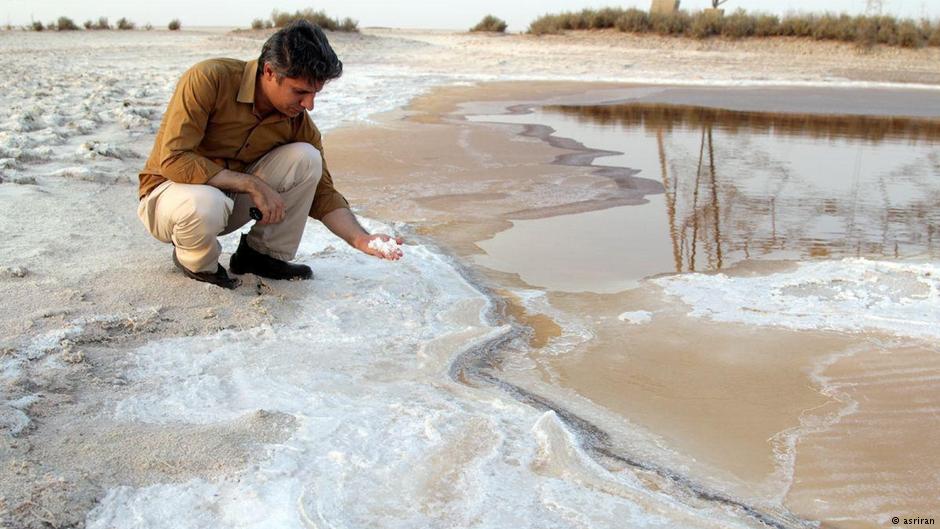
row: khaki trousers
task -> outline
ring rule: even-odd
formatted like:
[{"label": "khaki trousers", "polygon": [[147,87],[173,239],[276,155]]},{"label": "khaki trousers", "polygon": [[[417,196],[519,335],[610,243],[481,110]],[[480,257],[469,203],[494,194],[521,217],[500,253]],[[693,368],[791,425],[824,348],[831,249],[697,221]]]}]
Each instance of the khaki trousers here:
[{"label": "khaki trousers", "polygon": [[[249,196],[243,193],[226,193],[212,186],[184,184],[166,181],[139,202],[138,215],[147,230],[159,241],[174,244],[177,258],[184,267],[193,272],[215,272],[221,251],[217,237],[237,230],[250,221],[249,208],[255,206]],[[247,168],[246,172],[259,177],[280,194],[285,203],[286,212],[283,222],[272,225],[254,225],[248,233],[248,245],[255,250],[287,262],[295,257],[322,172],[322,154],[310,144],[297,142],[285,145],[272,150]]]}]

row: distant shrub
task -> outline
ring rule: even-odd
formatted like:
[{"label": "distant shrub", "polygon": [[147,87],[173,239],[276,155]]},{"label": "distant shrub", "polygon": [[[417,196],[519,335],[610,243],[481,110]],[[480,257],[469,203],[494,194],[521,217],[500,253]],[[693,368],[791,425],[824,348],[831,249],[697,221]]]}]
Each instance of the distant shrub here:
[{"label": "distant shrub", "polygon": [[335,31],[358,32],[358,22],[350,18],[340,21],[327,15],[324,11],[318,11],[308,8],[300,11],[296,11],[292,14],[287,12],[273,11],[271,16],[271,20],[274,27],[284,27],[294,20],[303,19],[321,27],[323,30]]},{"label": "distant shrub", "polygon": [[348,32],[358,32],[359,30],[357,21],[349,17],[345,17],[342,21],[338,27],[337,26],[337,31]]},{"label": "distant shrub", "polygon": [[735,39],[744,38],[754,36],[756,32],[757,22],[756,17],[750,16],[742,9],[737,9],[735,12],[725,18],[721,31],[721,35],[728,38]]},{"label": "distant shrub", "polygon": [[116,23],[116,28],[120,30],[131,30],[135,29],[136,25],[135,23],[123,17],[118,19]]},{"label": "distant shrub", "polygon": [[644,33],[651,30],[651,25],[650,18],[647,12],[636,8],[631,8],[623,12],[617,19],[614,26],[621,31],[625,32]]},{"label": "distant shrub", "polygon": [[897,21],[894,17],[886,16],[877,17],[878,32],[877,33],[877,39],[879,43],[894,45],[898,45],[898,25]]},{"label": "distant shrub", "polygon": [[593,12],[590,16],[588,21],[591,29],[606,29],[615,27],[618,19],[626,13],[623,9],[611,8],[603,8]]},{"label": "distant shrub", "polygon": [[714,9],[698,12],[693,15],[689,29],[690,34],[696,38],[702,39],[722,34],[723,25],[725,21],[721,11]]},{"label": "distant shrub", "polygon": [[779,33],[780,20],[776,15],[764,14],[755,16],[754,35],[760,37],[765,37],[778,35]]},{"label": "distant shrub", "polygon": [[924,46],[940,46],[940,22],[899,20],[891,16],[854,16],[830,13],[818,14],[792,13],[780,18],[774,15],[760,13],[750,14],[741,8],[726,16],[719,10],[706,10],[692,14],[682,11],[666,14],[651,14],[639,9],[602,8],[542,15],[529,25],[529,33],[536,35],[559,33],[570,30],[604,29],[614,27],[623,32],[641,33],[654,32],[662,35],[706,38],[719,35],[725,38],[768,37],[781,36],[856,43],[861,48],[869,48],[878,44],[916,48]]},{"label": "distant shrub", "polygon": [[930,46],[940,46],[940,21],[932,26],[928,39],[927,44]]},{"label": "distant shrub", "polygon": [[79,30],[80,28],[75,24],[73,20],[67,17],[62,16],[58,18],[56,25],[56,29],[59,31],[70,31]]},{"label": "distant shrub", "polygon": [[812,37],[816,20],[813,15],[796,14],[786,16],[782,19],[779,25],[779,36],[808,37]]},{"label": "distant shrub", "polygon": [[910,20],[905,20],[900,23],[897,28],[897,44],[903,47],[912,48],[918,48],[923,47],[925,40],[920,30],[914,22]]},{"label": "distant shrub", "polygon": [[92,30],[103,30],[112,29],[109,23],[107,17],[99,17],[98,21],[94,22],[90,20],[86,20],[83,25],[84,25],[85,29]]},{"label": "distant shrub", "polygon": [[45,28],[41,21],[33,21],[30,26],[30,29],[34,31],[43,31]]},{"label": "distant shrub", "polygon": [[469,30],[473,32],[495,32],[504,33],[507,27],[507,23],[503,20],[497,17],[488,14],[478,23]]},{"label": "distant shrub", "polygon": [[259,18],[255,18],[251,23],[251,28],[254,30],[259,30],[264,28],[265,26],[265,21]]},{"label": "distant shrub", "polygon": [[168,30],[173,31],[177,31],[181,29],[181,23],[179,19],[172,19],[168,24]]},{"label": "distant shrub", "polygon": [[143,27],[143,29],[147,31],[151,31],[153,29],[153,25],[148,22]]},{"label": "distant shrub", "polygon": [[878,42],[878,26],[877,19],[870,17],[858,17],[855,33],[855,41],[858,46],[863,49],[872,49]]},{"label": "distant shrub", "polygon": [[536,19],[529,24],[528,32],[534,35],[556,34],[563,32],[559,24],[559,20],[557,16],[550,15],[546,15]]},{"label": "distant shrub", "polygon": [[690,27],[692,18],[686,11],[677,11],[677,12],[665,14],[657,14],[651,15],[651,21],[652,31],[665,36],[677,36],[685,34]]}]

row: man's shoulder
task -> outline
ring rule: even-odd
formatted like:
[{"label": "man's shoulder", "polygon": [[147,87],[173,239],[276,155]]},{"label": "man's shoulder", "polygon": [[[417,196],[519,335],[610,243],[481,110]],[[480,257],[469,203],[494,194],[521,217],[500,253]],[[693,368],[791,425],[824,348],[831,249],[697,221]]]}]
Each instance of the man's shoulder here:
[{"label": "man's shoulder", "polygon": [[214,58],[201,61],[197,63],[190,68],[191,72],[197,73],[207,78],[217,80],[232,78],[236,78],[240,80],[246,65],[246,61],[228,58]]}]

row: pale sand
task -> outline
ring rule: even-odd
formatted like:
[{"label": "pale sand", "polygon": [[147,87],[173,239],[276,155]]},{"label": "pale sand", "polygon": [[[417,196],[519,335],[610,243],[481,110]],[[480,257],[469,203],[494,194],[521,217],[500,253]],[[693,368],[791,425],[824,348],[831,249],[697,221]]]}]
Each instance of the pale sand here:
[{"label": "pale sand", "polygon": [[[800,517],[825,521],[827,527],[879,526],[887,513],[933,513],[937,509],[935,468],[940,461],[932,439],[940,432],[930,385],[940,374],[933,348],[885,345],[883,350],[871,346],[886,338],[822,332],[800,332],[690,321],[680,306],[664,303],[657,289],[648,287],[620,294],[548,294],[553,310],[585,317],[595,337],[575,348],[576,354],[554,356],[538,350],[565,333],[554,316],[527,311],[513,291],[500,290],[509,300],[508,313],[532,329],[529,341],[538,376],[511,371],[500,376],[536,393],[566,397],[568,408],[600,422],[612,420],[597,405],[656,435],[656,439],[682,455],[678,459],[693,479],[759,505],[779,501]],[[467,259],[481,253],[476,244],[509,227],[508,218],[536,218],[579,210],[608,206],[604,198],[616,195],[611,180],[591,174],[591,169],[551,164],[565,151],[523,134],[524,128],[468,122],[461,117],[468,112],[488,114],[522,102],[612,100],[620,88],[622,97],[692,104],[721,100],[708,90],[663,90],[638,96],[636,88],[545,83],[525,83],[442,89],[414,101],[406,118],[389,120],[369,128],[348,128],[331,134],[331,151],[340,155],[336,167],[350,177],[346,189],[370,214],[401,219]],[[747,91],[726,98],[724,108],[830,111],[835,101],[844,111],[869,112],[865,99],[883,102],[873,112],[907,115],[938,115],[929,96],[859,91],[846,98],[823,90]],[[490,283],[511,289],[530,288],[515,275],[474,267]],[[616,317],[625,310],[657,310],[652,325],[626,326]],[[769,263],[740,266],[737,274],[770,273],[779,265]],[[635,453],[636,446],[621,445],[624,454]],[[374,153],[369,158],[356,157],[357,151]],[[886,364],[894,368],[881,377]]]},{"label": "pale sand", "polygon": [[[1,165],[4,200],[0,222],[5,227],[0,278],[0,357],[13,354],[72,322],[106,315],[71,337],[52,337],[41,353],[48,362],[34,362],[17,383],[4,388],[10,398],[40,392],[44,398],[24,407],[33,423],[18,436],[0,438],[0,513],[24,527],[77,525],[108,487],[212,477],[239,471],[258,446],[289,436],[290,421],[281,415],[259,414],[216,428],[161,426],[134,428],[112,423],[99,416],[109,403],[135,392],[119,375],[128,368],[127,351],[152,340],[270,324],[289,319],[300,301],[289,285],[251,285],[233,293],[195,285],[173,271],[167,247],[147,238],[135,216],[136,173],[151,145],[154,129],[180,71],[199,60],[216,56],[255,57],[263,35],[156,31],[59,34],[0,32],[0,45],[9,59],[7,80],[2,83],[4,108],[27,120],[28,109],[77,126],[73,135],[21,146],[19,129],[4,124],[3,158],[18,160]],[[370,216],[403,221],[463,257],[478,252],[474,244],[509,226],[505,215],[536,204],[564,207],[573,199],[582,199],[588,209],[616,196],[612,182],[583,170],[546,164],[561,151],[537,139],[514,136],[503,128],[440,119],[464,101],[530,101],[565,96],[575,102],[585,89],[583,84],[551,82],[443,89],[413,105],[416,116],[402,122],[395,113],[372,128],[352,128],[327,135],[327,150],[340,188]],[[786,41],[706,42],[634,37],[610,33],[548,37],[478,35],[374,29],[359,35],[331,35],[353,76],[357,65],[397,65],[428,74],[505,77],[545,77],[587,80],[669,79],[679,82],[755,81],[824,84],[849,80],[937,83],[938,50],[879,49],[862,55],[848,45]],[[532,346],[539,347],[561,333],[559,325],[545,314],[529,314],[517,303],[510,311],[533,326]],[[757,446],[756,434],[738,442],[747,451],[745,477],[766,468],[767,446]],[[131,155],[75,153],[91,137],[131,151]],[[761,432],[793,423],[794,406],[786,406],[761,424]],[[812,499],[794,490],[794,508],[811,513]],[[487,280],[508,287],[524,286],[511,275],[495,274]],[[683,421],[676,416],[649,425],[664,432]],[[814,403],[812,392],[799,388],[800,402]],[[43,364],[60,362],[66,367],[47,371]],[[703,454],[715,452],[707,441],[699,447]],[[572,192],[558,198],[558,185]],[[830,457],[822,447],[815,457]]]}]

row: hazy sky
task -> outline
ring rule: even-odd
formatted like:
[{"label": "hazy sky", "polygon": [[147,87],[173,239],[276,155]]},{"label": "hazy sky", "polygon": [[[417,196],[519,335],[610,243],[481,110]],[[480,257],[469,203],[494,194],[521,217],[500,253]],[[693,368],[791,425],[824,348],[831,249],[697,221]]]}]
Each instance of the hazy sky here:
[{"label": "hazy sky", "polygon": [[[532,19],[544,13],[593,7],[615,6],[649,8],[650,0],[605,1],[567,0],[501,0],[447,1],[413,0],[384,1],[370,0],[327,0],[316,2],[297,0],[264,1],[232,0],[158,0],[141,3],[124,0],[0,0],[0,22],[21,25],[28,23],[32,17],[43,22],[49,22],[64,14],[79,23],[105,15],[113,21],[123,16],[141,25],[149,22],[156,26],[164,26],[172,19],[178,17],[184,25],[248,26],[253,18],[266,18],[274,8],[291,11],[313,6],[335,17],[351,17],[358,20],[361,26],[376,26],[463,29],[472,25],[489,12],[509,22],[511,32],[524,30]],[[783,14],[789,11],[826,11],[862,13],[868,0],[729,0],[723,7],[727,9],[742,7],[752,11],[765,11]],[[939,19],[940,15],[940,0],[884,0],[885,12],[905,17]],[[709,0],[682,0],[682,7],[692,11],[709,6]]]}]

